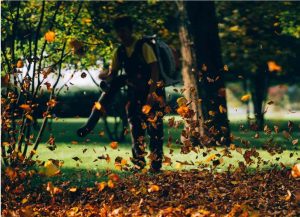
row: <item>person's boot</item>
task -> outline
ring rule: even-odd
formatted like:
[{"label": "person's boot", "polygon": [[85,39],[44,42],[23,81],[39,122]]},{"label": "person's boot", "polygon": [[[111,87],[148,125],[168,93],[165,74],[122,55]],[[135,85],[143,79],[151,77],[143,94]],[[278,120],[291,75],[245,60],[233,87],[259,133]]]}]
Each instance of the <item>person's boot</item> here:
[{"label": "person's boot", "polygon": [[92,112],[88,119],[87,123],[77,130],[77,135],[80,137],[84,137],[92,131],[95,127],[101,116],[102,118],[105,114],[105,112],[103,108],[102,108],[99,110],[94,107]]}]

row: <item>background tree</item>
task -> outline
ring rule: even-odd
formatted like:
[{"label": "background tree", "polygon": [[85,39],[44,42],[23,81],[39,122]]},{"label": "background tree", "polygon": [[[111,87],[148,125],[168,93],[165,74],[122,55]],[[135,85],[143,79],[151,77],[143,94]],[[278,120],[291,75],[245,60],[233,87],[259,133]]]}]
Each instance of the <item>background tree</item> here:
[{"label": "background tree", "polygon": [[247,2],[217,2],[217,11],[220,21],[219,25],[221,42],[223,46],[222,54],[225,62],[231,71],[225,73],[227,81],[242,81],[247,89],[245,92],[251,92],[255,118],[257,122],[253,129],[262,129],[264,124],[265,102],[267,95],[268,87],[272,84],[285,83],[283,82],[294,83],[299,80],[297,58],[299,54],[299,41],[297,38],[297,30],[299,26],[297,14],[300,5],[293,2],[280,2],[276,5],[269,2],[256,2],[255,4]]},{"label": "background tree", "polygon": [[[203,116],[201,117],[204,123],[206,137],[208,135],[202,143],[224,144],[228,145],[230,142],[229,123],[228,125],[226,98],[225,89],[222,72],[223,72],[223,66],[221,58],[220,41],[219,43],[217,24],[214,5],[212,2],[185,2],[185,8],[189,24],[188,29],[189,34],[192,35],[195,66],[194,70],[189,69],[190,71],[183,72],[183,78],[185,77],[184,73],[188,73],[193,74],[189,77],[195,78],[196,82],[194,88],[197,88],[198,99],[196,103],[202,102]],[[190,80],[184,80],[184,82],[190,83]],[[184,43],[183,46],[187,46],[189,44]]]}]

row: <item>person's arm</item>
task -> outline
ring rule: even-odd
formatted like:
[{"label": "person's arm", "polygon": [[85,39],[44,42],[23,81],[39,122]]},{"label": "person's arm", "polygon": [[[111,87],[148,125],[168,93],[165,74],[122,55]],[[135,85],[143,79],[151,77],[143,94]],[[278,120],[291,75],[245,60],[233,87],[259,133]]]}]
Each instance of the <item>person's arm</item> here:
[{"label": "person's arm", "polygon": [[112,78],[116,75],[117,75],[119,68],[120,68],[117,55],[117,49],[115,49],[112,56],[111,63],[108,70],[105,70],[101,72],[100,71],[99,78],[104,80],[108,80]]}]

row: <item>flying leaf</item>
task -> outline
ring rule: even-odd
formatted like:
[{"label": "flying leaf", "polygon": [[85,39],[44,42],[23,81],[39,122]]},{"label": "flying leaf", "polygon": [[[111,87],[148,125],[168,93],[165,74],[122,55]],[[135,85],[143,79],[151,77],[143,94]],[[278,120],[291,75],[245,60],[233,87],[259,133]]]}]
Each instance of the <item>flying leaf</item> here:
[{"label": "flying leaf", "polygon": [[44,171],[41,173],[43,174],[47,176],[47,177],[51,177],[59,174],[60,173],[60,169],[52,162],[54,161],[48,160],[44,165]]},{"label": "flying leaf", "polygon": [[249,101],[250,97],[250,94],[246,94],[241,97],[241,101],[245,102]]},{"label": "flying leaf", "polygon": [[46,41],[49,43],[53,42],[55,39],[55,32],[51,31],[49,31],[44,35],[46,36],[44,36]]},{"label": "flying leaf", "polygon": [[279,65],[274,61],[269,61],[267,62],[269,71],[271,72],[278,71],[276,72],[282,71],[282,67]]},{"label": "flying leaf", "polygon": [[23,104],[19,106],[20,108],[26,110],[27,111],[31,111],[31,109],[30,105],[26,104]]},{"label": "flying leaf", "polygon": [[220,113],[226,113],[227,109],[226,111],[226,108],[221,105],[219,105],[219,109]]},{"label": "flying leaf", "polygon": [[181,97],[176,100],[176,101],[179,107],[184,106],[186,106],[187,103],[187,99],[185,97]]},{"label": "flying leaf", "polygon": [[96,108],[94,109],[101,110],[101,106],[102,107],[100,103],[99,102],[95,102],[94,107]]},{"label": "flying leaf", "polygon": [[17,68],[23,68],[24,64],[22,60],[18,60],[17,63],[16,67],[17,65]]},{"label": "flying leaf", "polygon": [[114,141],[110,143],[110,147],[113,149],[117,149],[118,147],[118,142]]},{"label": "flying leaf", "polygon": [[142,108],[142,110],[143,114],[147,114],[146,115],[150,113],[148,112],[150,112],[152,107],[149,105],[144,105]]}]

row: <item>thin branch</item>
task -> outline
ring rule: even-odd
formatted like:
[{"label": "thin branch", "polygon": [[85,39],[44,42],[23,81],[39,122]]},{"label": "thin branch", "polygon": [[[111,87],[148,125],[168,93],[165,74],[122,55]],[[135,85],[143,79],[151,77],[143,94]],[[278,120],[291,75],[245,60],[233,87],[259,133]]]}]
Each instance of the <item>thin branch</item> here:
[{"label": "thin branch", "polygon": [[[76,14],[75,15],[75,16],[72,21],[72,24],[68,30],[66,34],[67,35],[69,35],[71,31],[71,29],[73,25],[73,24],[77,19],[81,10],[83,3],[84,2],[80,2],[80,4]],[[61,76],[62,62],[61,62],[59,66],[59,68],[58,73],[59,71],[58,77],[53,87],[53,88],[52,92],[53,90],[53,93],[58,83]],[[67,41],[65,41],[62,49],[61,58],[59,59],[62,59],[64,55],[65,48],[67,43]]]},{"label": "thin branch", "polygon": [[32,82],[32,94],[34,93],[35,83],[34,81],[35,77],[36,63],[36,59],[38,47],[39,35],[41,27],[43,22],[45,7],[45,1],[43,1],[41,14],[37,29],[36,31],[35,40],[34,57],[33,55],[34,61],[33,71]]},{"label": "thin branch", "polygon": [[88,69],[86,69],[87,72],[95,85],[99,88],[99,85],[94,78]]},{"label": "thin branch", "polygon": [[[60,1],[59,0],[56,4],[56,7],[55,12],[50,23],[51,23],[49,28],[52,29],[56,19],[57,14],[59,10],[59,8],[62,2]],[[42,65],[43,58],[43,54],[47,44],[47,40],[44,41],[44,42],[40,56],[39,64],[38,69],[38,73],[40,73]],[[40,76],[38,76],[38,84],[37,86],[39,87],[41,83],[40,80]]]}]

